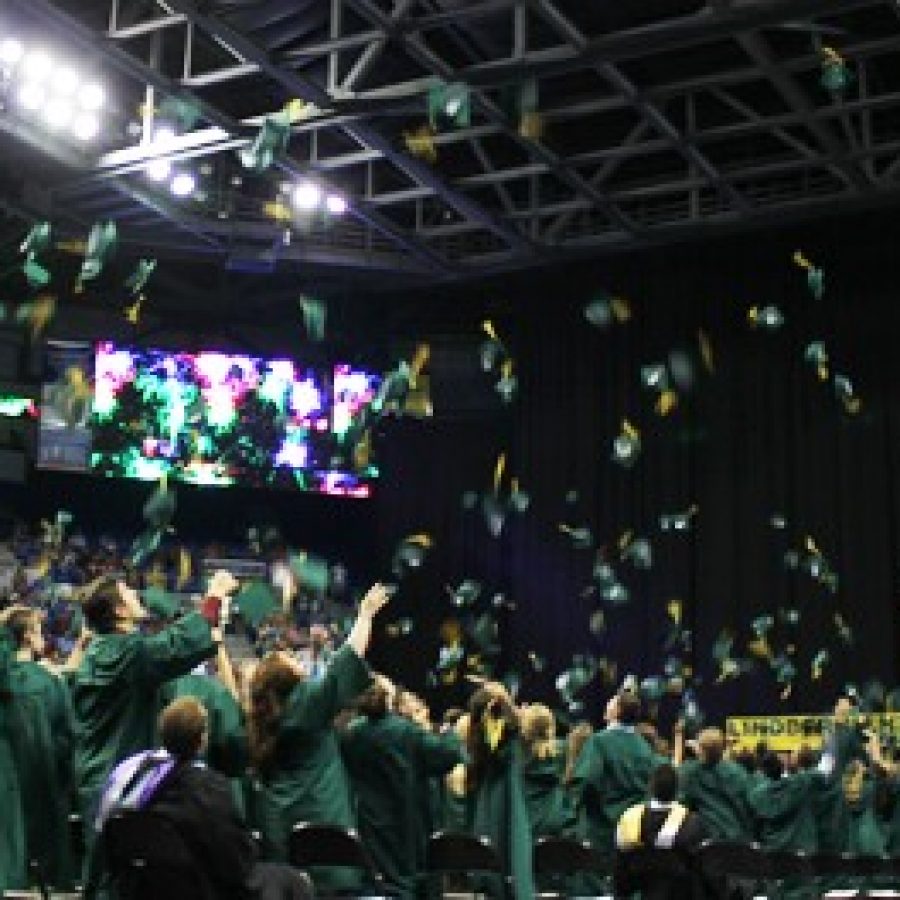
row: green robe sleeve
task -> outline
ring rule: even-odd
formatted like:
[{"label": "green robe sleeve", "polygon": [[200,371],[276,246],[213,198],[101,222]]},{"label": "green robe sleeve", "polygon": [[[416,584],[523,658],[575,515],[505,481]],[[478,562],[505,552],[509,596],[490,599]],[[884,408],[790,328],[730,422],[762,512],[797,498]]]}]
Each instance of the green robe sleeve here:
[{"label": "green robe sleeve", "polygon": [[368,687],[371,679],[370,671],[367,664],[350,646],[345,644],[332,657],[322,679],[316,682],[305,681],[297,685],[289,696],[281,720],[280,729],[281,733],[321,731],[329,727],[334,718]]},{"label": "green robe sleeve", "polygon": [[198,613],[192,613],[155,635],[143,638],[144,674],[146,680],[153,684],[159,684],[188,673],[200,663],[215,654],[216,646],[212,640],[210,627],[204,618]]},{"label": "green robe sleeve", "polygon": [[462,743],[457,735],[453,733],[438,735],[433,734],[423,729],[419,729],[416,740],[419,759],[423,771],[430,776],[442,776],[449,772],[457,765],[465,761],[465,756]]}]

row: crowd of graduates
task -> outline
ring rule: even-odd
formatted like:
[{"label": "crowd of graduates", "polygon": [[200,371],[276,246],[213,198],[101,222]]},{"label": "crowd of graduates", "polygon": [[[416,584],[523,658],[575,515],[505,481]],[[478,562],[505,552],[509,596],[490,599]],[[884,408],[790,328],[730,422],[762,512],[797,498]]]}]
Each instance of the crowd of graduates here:
[{"label": "crowd of graduates", "polygon": [[[43,614],[32,606],[12,605],[0,611],[0,797],[5,825],[0,833],[0,889],[23,888],[36,878],[63,890],[79,885],[87,898],[111,895],[101,830],[112,805],[154,802],[123,788],[121,773],[157,766],[156,800],[163,802],[166,784],[191,785],[177,772],[209,771],[203,791],[228,807],[196,806],[182,836],[223,896],[265,898],[298,894],[272,893],[248,870],[246,856],[215,845],[236,838],[268,864],[288,864],[290,832],[299,821],[356,829],[387,884],[401,896],[413,896],[430,834],[442,830],[486,836],[498,852],[520,898],[533,897],[532,848],[541,836],[568,836],[588,841],[611,872],[617,847],[640,845],[641,825],[627,843],[622,836],[645,812],[665,823],[670,809],[687,809],[698,836],[761,843],[765,848],[900,855],[900,769],[855,722],[852,698],[837,699],[832,728],[820,751],[805,750],[787,757],[759,747],[755,753],[737,752],[715,727],[688,734],[680,722],[666,741],[647,718],[638,694],[623,687],[608,701],[602,727],[576,723],[562,739],[550,708],[519,702],[496,682],[473,683],[467,709],[449,710],[435,723],[425,702],[371,670],[365,660],[375,618],[388,601],[390,592],[376,584],[363,598],[346,639],[320,671],[311,672],[289,651],[275,651],[239,668],[232,665],[217,622],[201,611],[226,608],[239,583],[225,570],[212,575],[201,610],[188,612],[170,624],[151,626],[139,593],[112,575],[99,575],[79,592],[86,629],[63,669],[47,664]],[[200,701],[203,733],[186,753],[177,732]],[[347,871],[315,871],[315,884],[331,888],[351,885]],[[81,817],[85,846],[76,860],[68,826],[70,812]],[[651,783],[662,784],[670,770],[677,772],[676,788],[650,802]]]}]

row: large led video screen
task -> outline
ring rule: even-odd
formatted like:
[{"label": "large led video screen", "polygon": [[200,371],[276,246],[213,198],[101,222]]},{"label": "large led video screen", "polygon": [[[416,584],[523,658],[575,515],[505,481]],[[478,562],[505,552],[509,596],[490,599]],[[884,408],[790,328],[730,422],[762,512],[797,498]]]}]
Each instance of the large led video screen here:
[{"label": "large led video screen", "polygon": [[[378,473],[370,459],[361,464],[344,438],[351,419],[377,391],[379,377],[344,364],[329,368],[283,359],[265,359],[241,354],[211,351],[187,352],[122,347],[106,342],[96,345],[88,380],[92,387],[89,422],[90,440],[83,469],[105,476],[154,480],[163,475],[199,485],[220,486],[283,487],[321,493],[367,498]],[[62,434],[48,434],[46,443],[58,443]],[[52,465],[52,454],[42,454],[45,465]]]}]

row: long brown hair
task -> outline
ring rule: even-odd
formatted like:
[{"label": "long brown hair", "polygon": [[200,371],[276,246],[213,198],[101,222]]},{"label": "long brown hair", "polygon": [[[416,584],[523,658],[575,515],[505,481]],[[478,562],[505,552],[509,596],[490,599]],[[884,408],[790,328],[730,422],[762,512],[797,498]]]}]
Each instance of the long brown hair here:
[{"label": "long brown hair", "polygon": [[[488,683],[475,692],[470,699],[469,707],[470,725],[467,740],[469,763],[467,771],[467,790],[471,791],[481,782],[492,765],[499,750],[519,733],[519,725],[517,713],[504,689]],[[503,723],[497,747],[491,747],[487,733],[487,720]]]},{"label": "long brown hair", "polygon": [[566,751],[566,764],[564,778],[564,782],[568,784],[572,781],[577,763],[585,744],[593,732],[592,726],[586,722],[581,722],[574,726],[568,735]]},{"label": "long brown hair", "polygon": [[523,743],[528,754],[532,759],[543,760],[555,756],[557,751],[556,746],[556,722],[553,713],[547,706],[540,704],[531,704],[521,709],[519,713]]},{"label": "long brown hair", "polygon": [[251,679],[249,692],[250,706],[248,720],[248,735],[251,760],[258,772],[266,772],[273,765],[281,717],[285,701],[295,686],[303,680],[302,674],[276,651],[265,656],[257,667]]}]

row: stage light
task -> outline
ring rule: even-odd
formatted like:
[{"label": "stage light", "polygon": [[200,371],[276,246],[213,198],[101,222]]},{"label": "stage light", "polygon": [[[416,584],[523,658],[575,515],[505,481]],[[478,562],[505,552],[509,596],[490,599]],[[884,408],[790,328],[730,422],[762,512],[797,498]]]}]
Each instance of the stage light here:
[{"label": "stage light", "polygon": [[54,129],[64,128],[69,125],[72,119],[73,113],[70,103],[66,99],[59,97],[54,97],[43,108],[42,115],[47,125]]},{"label": "stage light", "polygon": [[23,67],[26,77],[33,82],[38,82],[47,78],[50,74],[53,68],[53,63],[50,57],[44,51],[36,50],[28,53],[25,57]]},{"label": "stage light", "polygon": [[175,175],[172,180],[170,187],[173,195],[180,198],[188,197],[194,192],[196,185],[196,181],[193,175],[189,173],[183,172]]},{"label": "stage light", "polygon": [[83,113],[75,118],[72,124],[72,131],[76,138],[85,142],[93,140],[99,134],[100,128],[99,121],[95,115],[88,113]]},{"label": "stage light", "polygon": [[326,198],[325,204],[328,212],[333,215],[338,216],[344,215],[348,209],[348,204],[346,200],[343,196],[336,194],[329,194]]},{"label": "stage light", "polygon": [[79,93],[79,102],[84,109],[91,111],[97,111],[103,107],[105,100],[105,93],[102,87],[96,83],[89,83],[82,88]]},{"label": "stage light", "polygon": [[149,178],[156,182],[162,182],[168,179],[171,171],[171,162],[167,159],[157,159],[152,161],[146,166],[145,170]]},{"label": "stage light", "polygon": [[78,74],[72,69],[68,67],[62,67],[55,72],[52,81],[53,89],[58,95],[67,97],[72,95],[78,89],[80,81]]},{"label": "stage light", "polygon": [[0,45],[0,62],[8,66],[15,66],[21,59],[24,53],[24,47],[19,41],[13,38],[5,38]]},{"label": "stage light", "polygon": [[29,111],[36,111],[44,105],[46,97],[46,91],[42,85],[32,82],[26,82],[20,89],[18,93],[18,98],[19,102],[23,108]]},{"label": "stage light", "polygon": [[173,142],[176,136],[175,130],[170,126],[166,124],[162,124],[154,129],[152,144],[164,147]]},{"label": "stage light", "polygon": [[303,181],[295,188],[293,196],[293,202],[298,209],[305,211],[309,211],[313,210],[320,204],[322,197],[322,192],[318,185],[310,181]]}]

